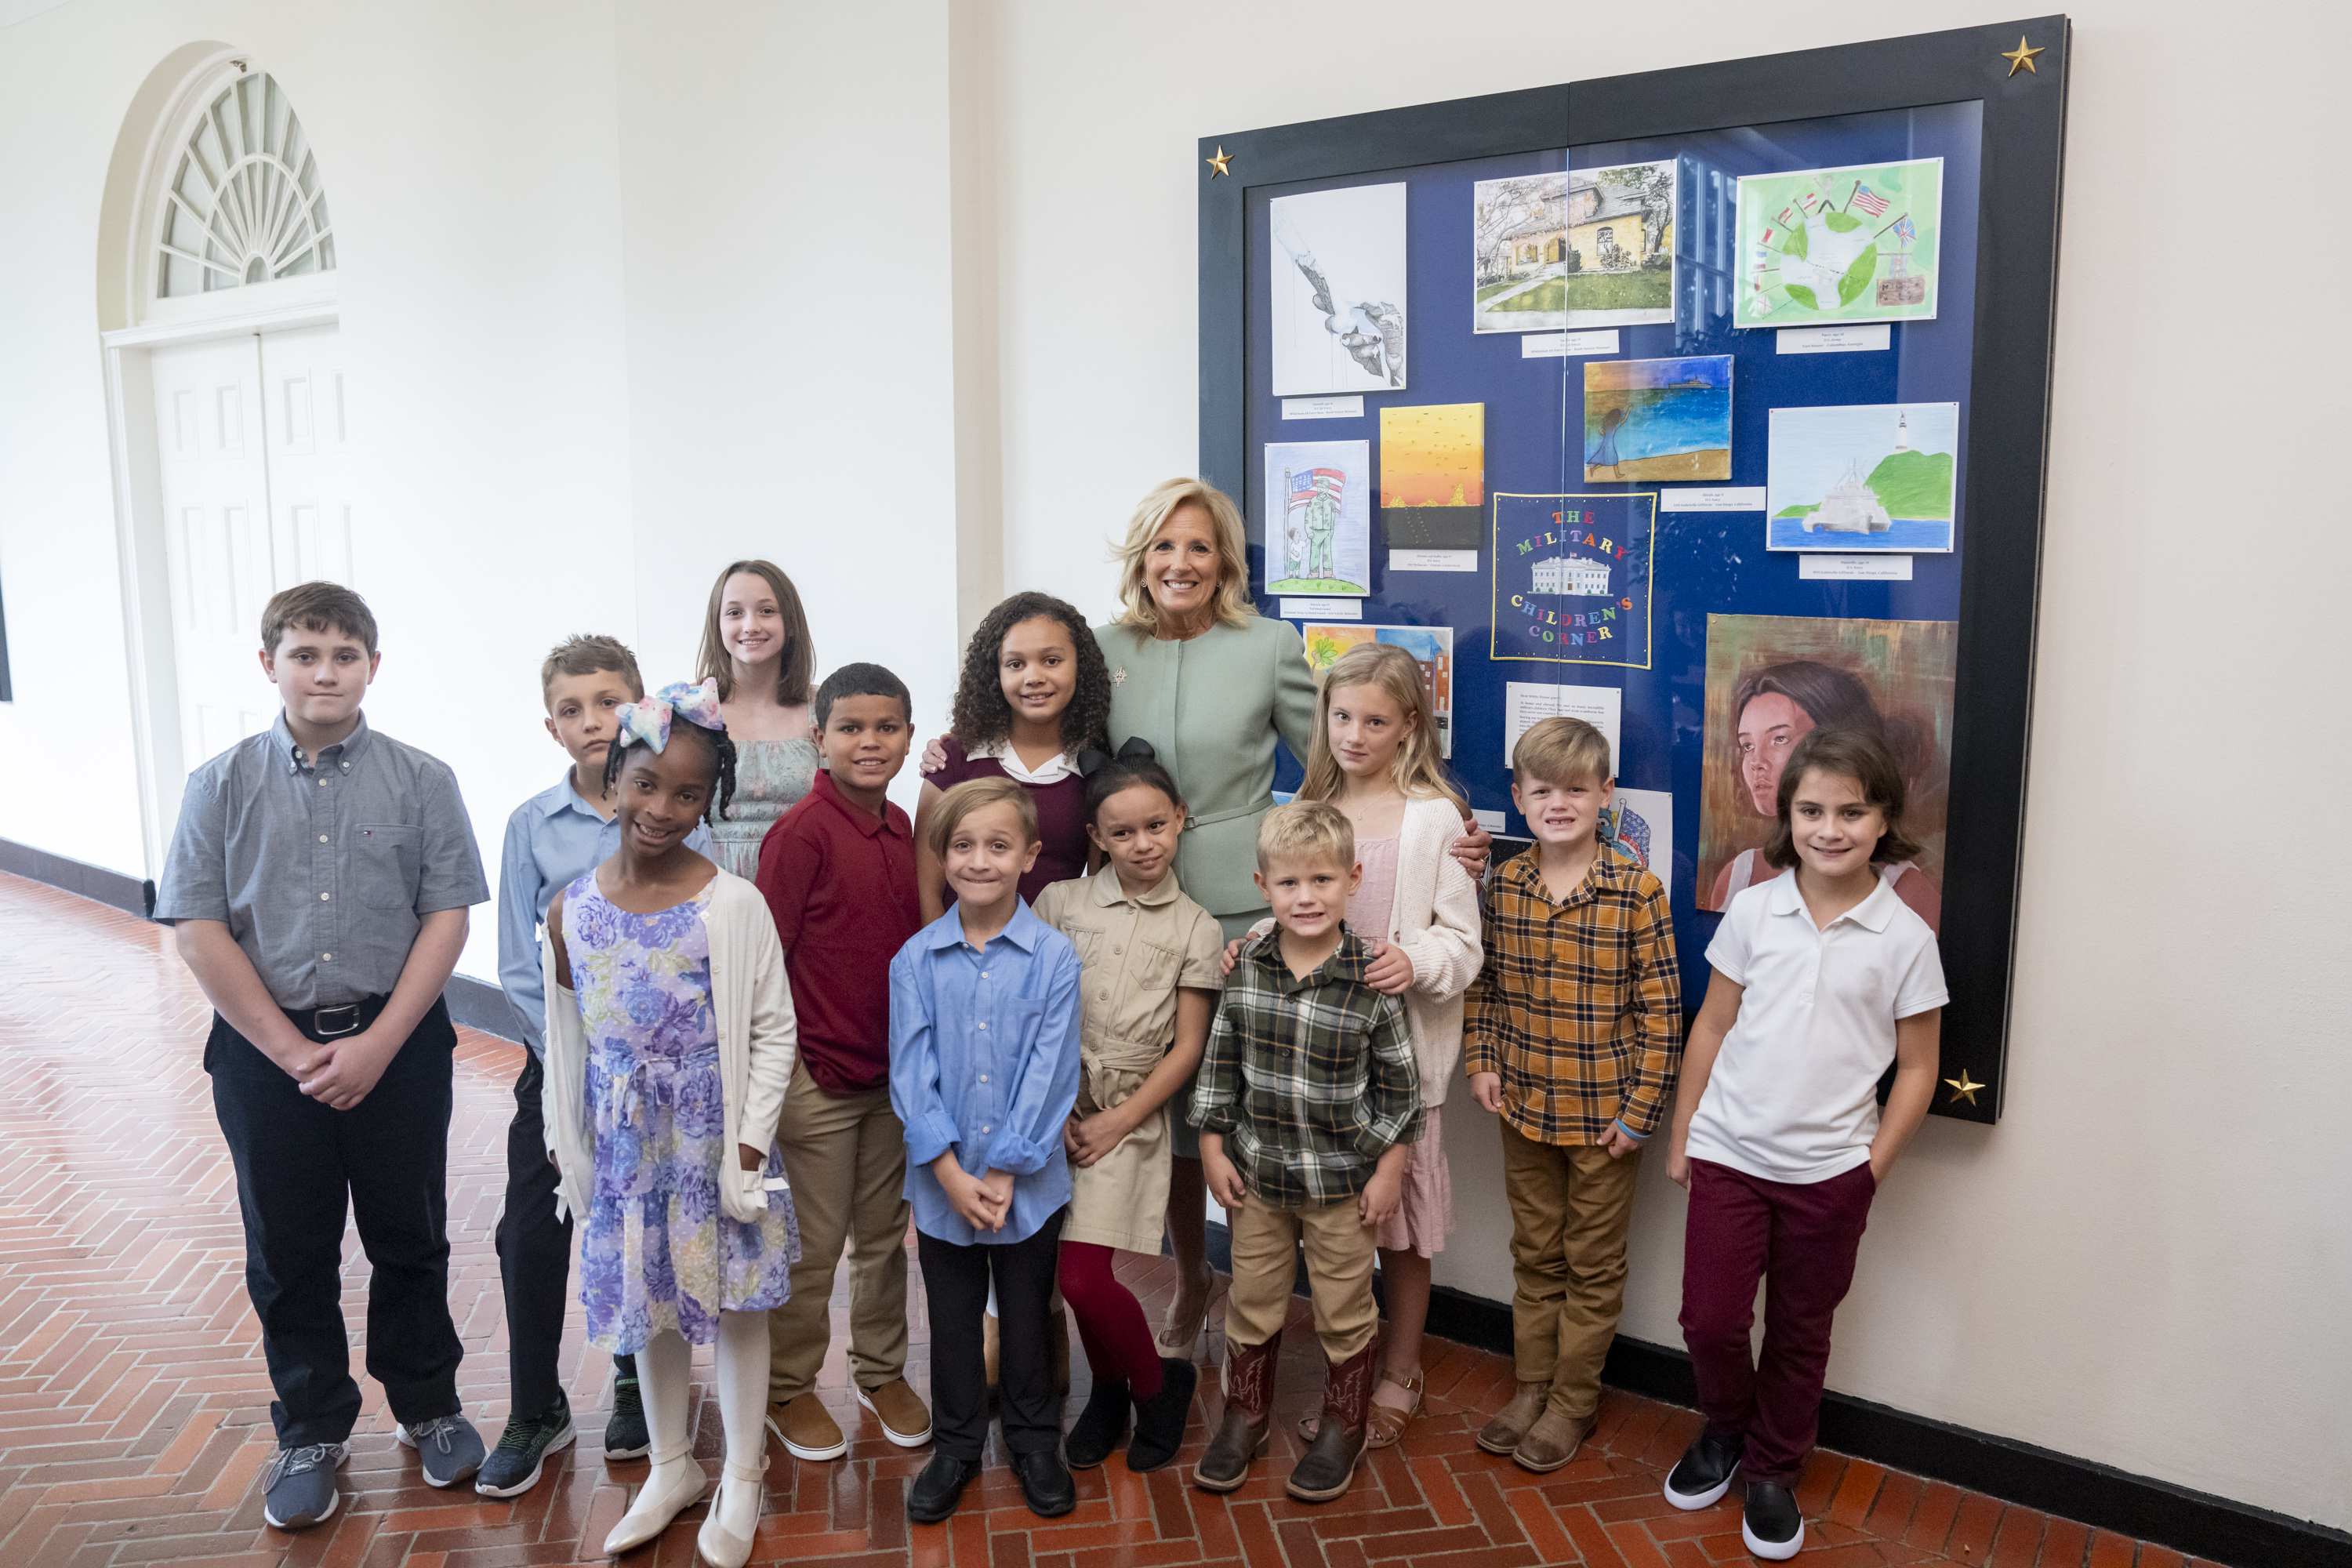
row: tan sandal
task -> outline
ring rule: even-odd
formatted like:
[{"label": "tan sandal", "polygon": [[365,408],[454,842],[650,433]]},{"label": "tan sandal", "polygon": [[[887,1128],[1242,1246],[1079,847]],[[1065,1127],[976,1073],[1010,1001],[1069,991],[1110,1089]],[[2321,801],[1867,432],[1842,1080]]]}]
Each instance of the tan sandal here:
[{"label": "tan sandal", "polygon": [[1188,1326],[1174,1321],[1172,1301],[1160,1327],[1155,1331],[1155,1344],[1159,1354],[1164,1359],[1196,1361],[1201,1354],[1210,1317],[1220,1298],[1223,1280],[1212,1265],[1208,1270],[1211,1277],[1198,1320]]},{"label": "tan sandal", "polygon": [[[1413,1419],[1423,1413],[1424,1375],[1401,1379],[1383,1373],[1380,1382],[1402,1387],[1413,1396],[1409,1407],[1400,1408],[1382,1405],[1375,1398],[1370,1403],[1367,1419],[1365,1447],[1370,1449],[1395,1447]],[[1297,1426],[1301,1437],[1311,1442],[1319,1429],[1319,1410],[1302,1415]]]}]

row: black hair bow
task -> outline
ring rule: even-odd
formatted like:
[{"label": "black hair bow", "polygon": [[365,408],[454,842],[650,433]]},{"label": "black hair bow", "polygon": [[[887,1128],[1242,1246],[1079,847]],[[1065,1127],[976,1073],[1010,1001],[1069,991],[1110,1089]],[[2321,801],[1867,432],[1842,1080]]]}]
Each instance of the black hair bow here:
[{"label": "black hair bow", "polygon": [[1156,752],[1150,742],[1140,736],[1130,737],[1115,754],[1090,748],[1083,749],[1078,752],[1076,762],[1076,770],[1082,777],[1089,777],[1114,761],[1156,760]]}]

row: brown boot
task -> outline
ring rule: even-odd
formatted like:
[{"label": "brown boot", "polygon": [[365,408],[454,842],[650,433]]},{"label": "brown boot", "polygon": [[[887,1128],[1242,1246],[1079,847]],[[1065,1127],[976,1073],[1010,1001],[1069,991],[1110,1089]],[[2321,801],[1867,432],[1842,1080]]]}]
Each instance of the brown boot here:
[{"label": "brown boot", "polygon": [[1270,1412],[1275,1373],[1281,1339],[1279,1332],[1261,1344],[1249,1347],[1229,1347],[1224,1378],[1226,1397],[1222,1422],[1194,1470],[1195,1486],[1214,1492],[1233,1492],[1246,1482],[1252,1460],[1265,1453],[1270,1439]]},{"label": "brown boot", "polygon": [[1562,1468],[1573,1458],[1582,1440],[1595,1424],[1597,1415],[1573,1416],[1566,1415],[1556,1406],[1548,1406],[1513,1452],[1512,1458],[1524,1469],[1543,1474]]},{"label": "brown boot", "polygon": [[1549,1382],[1537,1383],[1520,1382],[1511,1401],[1475,1436],[1476,1446],[1489,1453],[1511,1456],[1548,1405],[1551,1386]]},{"label": "brown boot", "polygon": [[1347,1493],[1364,1450],[1370,1401],[1377,1377],[1381,1346],[1377,1336],[1347,1362],[1329,1366],[1320,1421],[1315,1438],[1296,1466],[1286,1488],[1290,1496],[1307,1502],[1331,1501]]}]

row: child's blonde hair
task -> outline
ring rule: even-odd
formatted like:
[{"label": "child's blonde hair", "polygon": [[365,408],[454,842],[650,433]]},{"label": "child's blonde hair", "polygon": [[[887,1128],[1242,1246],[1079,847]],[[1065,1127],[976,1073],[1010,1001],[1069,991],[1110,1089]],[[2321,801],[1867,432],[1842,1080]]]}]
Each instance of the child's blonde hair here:
[{"label": "child's blonde hair", "polygon": [[1611,750],[1606,737],[1587,721],[1557,714],[1539,721],[1524,732],[1512,751],[1513,783],[1524,785],[1533,779],[1554,784],[1570,784],[1588,781],[1598,788],[1612,779]]},{"label": "child's blonde hair", "polygon": [[1446,776],[1432,705],[1420,662],[1402,647],[1392,644],[1360,644],[1341,655],[1321,676],[1313,740],[1297,798],[1309,801],[1326,801],[1339,793],[1344,776],[1328,742],[1329,714],[1334,691],[1346,687],[1372,686],[1387,694],[1408,721],[1408,730],[1391,764],[1391,778],[1408,798],[1444,798],[1466,816],[1466,802]]},{"label": "child's blonde hair", "polygon": [[1277,859],[1330,859],[1346,868],[1355,865],[1355,838],[1352,822],[1335,807],[1323,801],[1296,800],[1271,809],[1261,822],[1256,843],[1256,859],[1262,874]]},{"label": "child's blonde hair", "polygon": [[993,776],[969,780],[950,788],[940,796],[929,825],[929,847],[933,855],[942,860],[958,827],[972,813],[1000,804],[1013,805],[1028,845],[1039,842],[1040,829],[1036,806],[1028,788],[1007,776]]}]

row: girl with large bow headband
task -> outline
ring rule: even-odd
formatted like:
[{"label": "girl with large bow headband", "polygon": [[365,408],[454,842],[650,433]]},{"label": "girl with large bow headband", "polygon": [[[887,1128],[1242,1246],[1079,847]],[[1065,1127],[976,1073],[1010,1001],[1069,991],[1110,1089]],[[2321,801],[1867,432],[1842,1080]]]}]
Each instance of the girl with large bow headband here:
[{"label": "girl with large bow headband", "polygon": [[767,1313],[787,1300],[800,1237],[773,1134],[796,1058],[796,1034],[782,952],[772,914],[757,889],[687,847],[693,819],[726,810],[735,758],[720,716],[716,681],[674,685],[621,708],[605,772],[622,826],[618,851],[566,886],[547,909],[541,965],[548,997],[543,1115],[562,1209],[582,1221],[581,1296],[592,1344],[635,1357],[652,1441],[648,1476],[603,1545],[614,1555],[655,1539],[710,1485],[689,1443],[691,1344],[716,1344],[716,1384],[725,1438],[721,1484],[697,1537],[701,1558],[715,1568],[743,1568],[760,1510],[770,1354]]},{"label": "girl with large bow headband", "polygon": [[608,797],[626,763],[628,749],[642,745],[659,754],[668,746],[677,721],[713,747],[718,762],[716,785],[705,813],[706,820],[725,817],[735,790],[736,750],[726,731],[715,678],[698,683],[675,682],[641,700],[615,709],[617,733],[606,758],[604,783]]}]

